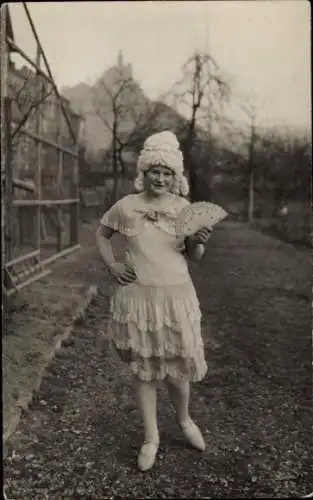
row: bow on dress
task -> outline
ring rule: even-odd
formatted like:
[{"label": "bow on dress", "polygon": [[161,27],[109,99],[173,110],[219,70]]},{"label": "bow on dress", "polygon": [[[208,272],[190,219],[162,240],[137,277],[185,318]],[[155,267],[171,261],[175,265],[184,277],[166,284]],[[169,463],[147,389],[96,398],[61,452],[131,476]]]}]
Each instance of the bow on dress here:
[{"label": "bow on dress", "polygon": [[159,221],[160,216],[163,216],[171,219],[175,219],[177,216],[177,214],[167,209],[162,208],[164,209],[159,209],[155,210],[149,209],[140,210],[140,209],[136,210],[136,213],[140,214],[142,217],[152,221]]}]

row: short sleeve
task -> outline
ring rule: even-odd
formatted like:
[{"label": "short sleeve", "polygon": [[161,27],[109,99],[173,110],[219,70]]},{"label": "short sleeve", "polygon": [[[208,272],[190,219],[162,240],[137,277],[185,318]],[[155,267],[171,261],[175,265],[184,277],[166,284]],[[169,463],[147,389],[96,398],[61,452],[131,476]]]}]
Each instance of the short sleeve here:
[{"label": "short sleeve", "polygon": [[104,226],[110,227],[112,229],[119,232],[122,225],[121,204],[121,200],[120,200],[115,203],[115,204],[111,206],[109,210],[105,212],[100,220],[100,224]]},{"label": "short sleeve", "polygon": [[126,195],[126,196],[117,201],[107,212],[105,212],[100,220],[101,225],[109,227],[114,230],[126,236],[133,236],[139,233],[142,229],[142,218],[137,216],[133,213],[134,205],[134,201],[132,195]]}]

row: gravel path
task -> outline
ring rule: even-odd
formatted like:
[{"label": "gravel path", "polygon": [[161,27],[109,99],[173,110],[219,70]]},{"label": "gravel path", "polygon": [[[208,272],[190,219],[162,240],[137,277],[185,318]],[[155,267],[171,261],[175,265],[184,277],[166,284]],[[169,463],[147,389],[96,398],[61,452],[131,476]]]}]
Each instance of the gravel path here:
[{"label": "gravel path", "polygon": [[165,389],[160,384],[159,397],[159,415],[161,446],[156,465],[149,473],[140,473],[136,466],[136,456],[142,441],[142,431],[133,393],[129,383],[127,370],[116,361],[105,342],[102,346],[99,341],[99,331],[106,326],[110,288],[107,275],[101,272],[100,294],[89,310],[85,324],[78,325],[51,365],[29,410],[23,415],[18,431],[9,443],[10,453],[4,464],[7,497],[15,500],[134,498],[232,498],[293,497],[313,492],[312,469],[312,362],[311,327],[311,254],[246,228],[243,224],[225,223],[216,230],[202,264],[193,264],[192,270],[203,313],[203,332],[209,369],[206,379],[193,386],[191,413],[204,432],[208,443],[207,450],[202,454],[188,447],[177,428]]}]

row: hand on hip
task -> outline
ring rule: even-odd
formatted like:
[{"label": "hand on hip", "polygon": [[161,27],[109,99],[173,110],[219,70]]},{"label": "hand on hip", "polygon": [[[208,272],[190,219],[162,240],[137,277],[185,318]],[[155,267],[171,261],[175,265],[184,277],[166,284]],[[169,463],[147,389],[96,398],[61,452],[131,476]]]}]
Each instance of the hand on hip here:
[{"label": "hand on hip", "polygon": [[121,285],[126,285],[131,283],[135,281],[137,278],[136,274],[134,270],[130,264],[126,263],[124,263],[116,262],[110,266],[110,271],[115,280]]}]

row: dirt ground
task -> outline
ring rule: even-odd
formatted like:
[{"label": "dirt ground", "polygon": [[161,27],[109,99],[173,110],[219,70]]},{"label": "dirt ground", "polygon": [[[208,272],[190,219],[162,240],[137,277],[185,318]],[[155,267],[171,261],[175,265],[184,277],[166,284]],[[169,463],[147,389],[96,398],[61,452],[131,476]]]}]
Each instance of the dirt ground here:
[{"label": "dirt ground", "polygon": [[8,498],[16,500],[134,498],[286,498],[297,497],[313,491],[312,470],[312,399],[311,254],[248,228],[244,224],[225,222],[214,233],[203,261],[191,266],[203,313],[203,333],[209,370],[203,381],[192,386],[191,414],[203,430],[208,446],[204,454],[190,449],[177,428],[165,389],[160,384],[159,397],[159,416],[161,447],[155,467],[144,475],[137,470],[136,457],[142,441],[140,418],[126,368],[115,359],[106,342],[99,344],[100,332],[106,330],[110,284],[97,259],[88,259],[96,269],[85,279],[99,285],[99,295],[88,311],[85,323],[77,325],[51,364],[29,409],[24,412],[17,431],[8,442],[8,455],[4,463],[4,477]]},{"label": "dirt ground", "polygon": [[93,256],[95,252],[94,243],[94,225],[84,225],[81,232],[81,249],[51,264],[52,273],[28,287],[23,289],[17,296],[10,300],[5,323],[6,334],[2,336],[3,396],[3,432],[4,438],[11,433],[16,424],[16,420],[19,416],[20,408],[26,406],[39,377],[42,369],[53,352],[55,345],[62,336],[66,327],[70,325],[76,308],[81,304],[87,289],[97,273],[97,266]]}]

